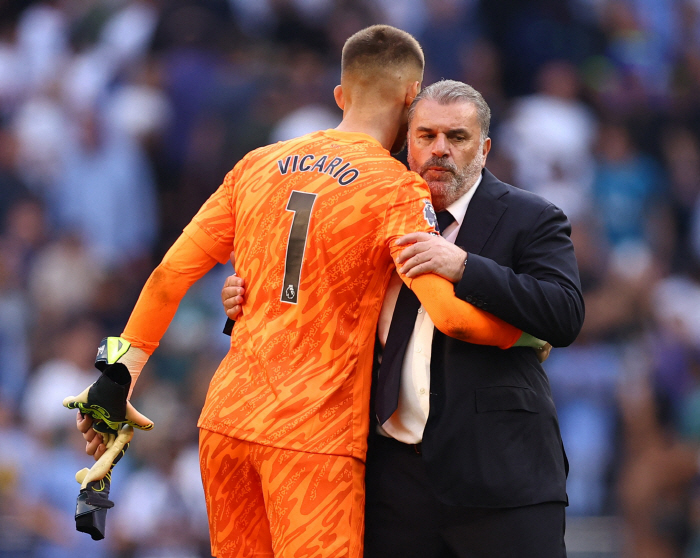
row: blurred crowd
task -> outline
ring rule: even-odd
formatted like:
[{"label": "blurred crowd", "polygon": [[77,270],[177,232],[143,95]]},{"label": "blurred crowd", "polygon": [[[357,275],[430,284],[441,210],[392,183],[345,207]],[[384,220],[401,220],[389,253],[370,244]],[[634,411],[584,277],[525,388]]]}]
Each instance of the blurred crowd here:
[{"label": "blurred crowd", "polygon": [[624,528],[622,556],[633,558],[700,557],[700,11],[700,0],[133,0],[0,0],[0,558],[197,558],[211,556],[198,466],[196,421],[209,380],[228,345],[218,293],[231,267],[218,266],[187,294],[171,326],[136,387],[133,401],[157,426],[151,433],[137,433],[127,457],[115,468],[107,540],[97,543],[74,531],[75,471],[92,464],[74,427],[75,415],[61,407],[63,397],[76,394],[97,377],[93,357],[100,338],[121,333],[144,280],[188,221],[242,155],[256,146],[337,125],[341,116],[332,98],[343,41],[360,27],[385,22],[413,33],[426,50],[426,84],[441,78],[464,80],[483,93],[493,112],[489,169],[501,179],[549,198],[570,216],[587,307],[585,327],[574,346],[553,351],[547,365],[571,467],[568,485],[571,516],[620,515]]}]

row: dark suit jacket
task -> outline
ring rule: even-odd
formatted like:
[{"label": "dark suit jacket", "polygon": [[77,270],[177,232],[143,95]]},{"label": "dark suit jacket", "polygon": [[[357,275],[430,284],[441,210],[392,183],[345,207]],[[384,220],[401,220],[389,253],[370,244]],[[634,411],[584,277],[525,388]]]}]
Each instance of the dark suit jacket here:
[{"label": "dark suit jacket", "polygon": [[[431,357],[430,410],[423,438],[422,451],[429,478],[438,498],[447,504],[480,507],[514,507],[550,501],[566,502],[565,480],[568,468],[548,379],[531,348],[501,349],[470,344],[450,338],[435,330]],[[558,347],[569,345],[576,337],[584,320],[584,306],[568,220],[562,211],[541,197],[503,183],[486,170],[471,202],[455,243],[469,252],[463,279],[454,287],[457,296]]]}]

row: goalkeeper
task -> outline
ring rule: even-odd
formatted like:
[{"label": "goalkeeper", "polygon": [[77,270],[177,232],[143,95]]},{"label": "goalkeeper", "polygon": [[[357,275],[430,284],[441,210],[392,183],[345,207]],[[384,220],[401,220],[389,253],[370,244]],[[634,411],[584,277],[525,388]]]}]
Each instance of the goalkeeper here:
[{"label": "goalkeeper", "polygon": [[[241,276],[260,279],[247,291],[242,313],[233,331],[231,349],[213,376],[200,419],[200,462],[209,520],[212,554],[218,557],[311,555],[362,557],[364,475],[374,337],[379,311],[400,246],[397,239],[411,232],[437,233],[435,217],[426,183],[389,155],[405,142],[408,108],[421,87],[424,60],[420,46],[409,34],[388,26],[372,26],[350,37],[343,48],[341,82],[333,92],[344,117],[339,127],[258,149],[243,157],[199,211],[147,281],[121,337],[130,347],[112,363],[124,363],[133,386],[147,356],[153,353],[188,288],[218,262],[225,263],[233,249]],[[524,342],[542,345],[518,329],[456,297],[451,282],[430,274],[403,281],[416,293],[438,329],[464,341],[507,348]],[[87,413],[94,405],[120,421],[149,426],[126,402],[127,389],[114,415],[107,402],[91,396],[94,386],[82,396]],[[97,455],[102,449],[86,421],[78,424]]]}]

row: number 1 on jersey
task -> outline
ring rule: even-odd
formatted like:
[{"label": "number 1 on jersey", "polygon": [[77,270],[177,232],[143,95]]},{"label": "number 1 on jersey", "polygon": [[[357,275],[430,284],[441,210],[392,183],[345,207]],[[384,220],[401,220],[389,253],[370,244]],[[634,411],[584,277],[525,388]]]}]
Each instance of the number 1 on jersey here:
[{"label": "number 1 on jersey", "polygon": [[285,269],[281,297],[281,301],[297,305],[301,270],[306,244],[311,213],[317,194],[292,190],[286,210],[294,212],[287,248],[285,263]]}]

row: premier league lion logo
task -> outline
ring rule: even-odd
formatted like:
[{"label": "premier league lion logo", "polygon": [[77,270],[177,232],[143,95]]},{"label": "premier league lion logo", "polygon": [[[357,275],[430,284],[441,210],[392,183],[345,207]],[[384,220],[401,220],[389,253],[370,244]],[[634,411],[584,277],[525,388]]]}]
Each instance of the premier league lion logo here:
[{"label": "premier league lion logo", "polygon": [[288,299],[293,300],[295,295],[295,290],[292,284],[289,284],[285,291],[285,294]]},{"label": "premier league lion logo", "polygon": [[428,224],[434,228],[439,231],[439,228],[436,213],[431,202],[423,199],[425,206],[423,210],[423,214],[425,219]]}]

